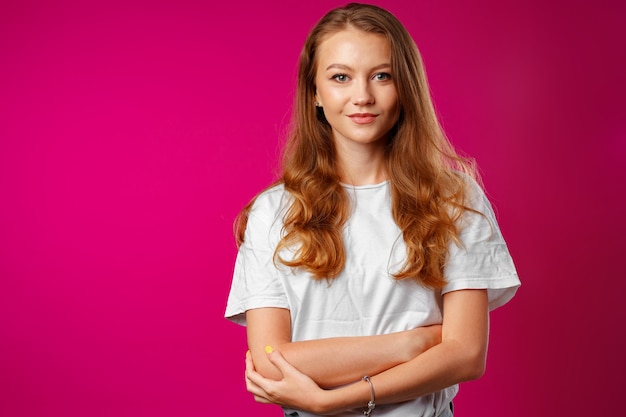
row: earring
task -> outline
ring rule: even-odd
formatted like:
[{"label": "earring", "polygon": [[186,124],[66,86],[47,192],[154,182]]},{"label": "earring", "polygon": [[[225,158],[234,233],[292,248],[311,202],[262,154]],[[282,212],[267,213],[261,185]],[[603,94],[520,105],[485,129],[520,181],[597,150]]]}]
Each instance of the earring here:
[{"label": "earring", "polygon": [[314,103],[315,107],[321,107],[320,103],[316,101]]}]

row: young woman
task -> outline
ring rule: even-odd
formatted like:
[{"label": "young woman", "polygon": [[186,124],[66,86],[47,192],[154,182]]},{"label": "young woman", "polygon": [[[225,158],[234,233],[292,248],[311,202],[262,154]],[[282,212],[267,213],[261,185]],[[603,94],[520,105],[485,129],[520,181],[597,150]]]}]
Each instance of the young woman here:
[{"label": "young woman", "polygon": [[260,193],[241,213],[236,223],[239,250],[225,317],[247,326],[249,350],[246,361],[247,390],[260,402],[280,404],[288,416],[338,415],[423,416],[450,416],[458,382],[479,378],[484,372],[487,347],[489,311],[510,301],[520,283],[490,205],[475,178],[471,161],[457,155],[444,135],[436,118],[419,52],[407,31],[392,14],[375,6],[352,4],[328,12],[310,33],[301,52],[293,127],[284,154],[282,174],[277,183]]}]

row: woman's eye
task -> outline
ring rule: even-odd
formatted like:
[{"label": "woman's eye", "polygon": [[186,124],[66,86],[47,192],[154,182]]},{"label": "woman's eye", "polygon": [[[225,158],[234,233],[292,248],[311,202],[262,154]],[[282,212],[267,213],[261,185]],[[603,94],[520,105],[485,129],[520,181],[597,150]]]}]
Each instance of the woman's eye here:
[{"label": "woman's eye", "polygon": [[389,80],[391,79],[391,75],[388,73],[379,73],[375,75],[374,78],[379,81],[384,81]]},{"label": "woman's eye", "polygon": [[333,79],[339,82],[345,82],[348,80],[348,76],[345,74],[336,74],[332,76],[332,80]]}]

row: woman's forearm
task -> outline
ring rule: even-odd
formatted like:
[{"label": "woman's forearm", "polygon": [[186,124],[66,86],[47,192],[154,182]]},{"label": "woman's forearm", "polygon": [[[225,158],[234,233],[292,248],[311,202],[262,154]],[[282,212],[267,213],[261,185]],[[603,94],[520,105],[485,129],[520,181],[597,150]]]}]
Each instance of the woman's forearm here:
[{"label": "woman's forearm", "polygon": [[[483,374],[485,355],[479,353],[466,351],[463,346],[452,342],[442,342],[410,361],[400,364],[370,378],[375,390],[376,404],[388,404],[402,402],[435,392],[461,382],[478,378]],[[322,406],[317,410],[322,414],[330,414],[348,409],[363,407],[367,404],[371,396],[369,384],[362,381],[332,390],[323,391],[323,398],[316,402]]]},{"label": "woman's forearm", "polygon": [[[479,378],[484,373],[488,340],[488,311],[486,290],[466,290],[445,294],[444,299],[444,320],[442,342],[409,361],[400,364],[371,377],[376,396],[376,403],[385,404],[402,402],[435,392],[460,382]],[[317,404],[321,404],[321,410],[327,413],[364,406],[369,401],[371,393],[367,383],[359,382],[333,390],[329,390],[319,393],[320,397],[313,401]]]},{"label": "woman's forearm", "polygon": [[280,344],[278,348],[289,362],[324,388],[336,387],[353,382],[366,375],[375,375],[412,359],[429,348],[440,342],[440,326],[432,326],[383,335],[373,336],[333,338]]},{"label": "woman's forearm", "polygon": [[290,364],[311,378],[321,387],[330,388],[341,386],[353,382],[366,374],[374,375],[399,364],[410,360],[441,341],[441,326],[430,326],[385,335],[354,337],[342,337],[296,342],[291,342],[290,314],[288,310],[272,308],[265,308],[247,311],[248,344],[256,370],[266,378],[277,380],[282,378],[281,372],[268,359],[264,348],[268,345],[280,351]]}]

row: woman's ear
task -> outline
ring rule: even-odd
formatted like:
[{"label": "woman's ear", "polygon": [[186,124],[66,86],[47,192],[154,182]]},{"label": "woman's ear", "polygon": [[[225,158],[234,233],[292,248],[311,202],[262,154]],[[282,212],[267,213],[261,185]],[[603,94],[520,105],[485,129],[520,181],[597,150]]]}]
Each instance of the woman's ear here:
[{"label": "woman's ear", "polygon": [[317,91],[314,96],[314,103],[316,107],[323,107],[323,106],[320,99],[319,98],[318,93],[317,95]]}]

